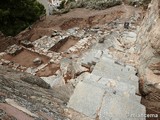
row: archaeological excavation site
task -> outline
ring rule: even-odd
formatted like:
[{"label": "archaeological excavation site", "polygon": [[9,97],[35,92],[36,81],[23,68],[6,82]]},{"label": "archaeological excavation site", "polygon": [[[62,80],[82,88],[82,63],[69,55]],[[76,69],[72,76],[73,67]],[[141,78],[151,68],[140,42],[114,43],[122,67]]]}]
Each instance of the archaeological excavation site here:
[{"label": "archaeological excavation site", "polygon": [[[13,31],[0,26],[0,116],[0,120],[160,120],[160,0],[37,0],[44,8],[46,13],[20,32],[12,36],[10,33],[15,33],[14,30],[19,30],[15,26]],[[10,12],[1,13],[4,8],[0,5],[0,25],[4,17]],[[14,15],[15,19],[25,18],[19,15]],[[22,20],[14,23],[23,25]],[[7,22],[4,22],[3,26],[7,26]],[[8,32],[6,35],[4,31]]]}]

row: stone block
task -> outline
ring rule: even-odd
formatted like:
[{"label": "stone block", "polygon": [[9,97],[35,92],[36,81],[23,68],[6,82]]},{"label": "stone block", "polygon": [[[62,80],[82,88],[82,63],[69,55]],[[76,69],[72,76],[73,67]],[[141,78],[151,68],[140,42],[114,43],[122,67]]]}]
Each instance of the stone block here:
[{"label": "stone block", "polygon": [[122,96],[106,93],[105,97],[104,97],[101,109],[99,115],[99,119],[102,120],[145,120],[145,118],[141,117],[135,117],[135,118],[131,116],[132,114],[136,115],[140,115],[143,114],[143,116],[146,112],[145,107],[139,103],[135,102],[124,97],[120,97]]},{"label": "stone block", "polygon": [[68,106],[69,107],[83,114],[92,118],[96,118],[97,114],[98,109],[99,110],[101,103],[103,99],[103,96],[105,92],[104,90],[100,88],[87,83],[81,82],[79,82],[78,85],[77,85],[73,95],[71,97],[69,101]]}]

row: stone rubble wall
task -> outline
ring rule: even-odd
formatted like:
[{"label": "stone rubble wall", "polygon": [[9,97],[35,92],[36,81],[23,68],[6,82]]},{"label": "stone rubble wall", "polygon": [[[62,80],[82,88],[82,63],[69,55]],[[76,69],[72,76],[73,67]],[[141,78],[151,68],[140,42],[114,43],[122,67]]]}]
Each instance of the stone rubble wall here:
[{"label": "stone rubble wall", "polygon": [[[160,61],[160,25],[160,19],[159,10],[160,12],[159,5],[160,1],[158,0],[152,0],[148,7],[148,10],[145,17],[140,26],[137,38],[136,46],[138,54],[140,54],[139,63],[139,68],[138,66],[139,73],[143,80],[148,82],[154,84],[160,81],[157,80],[160,80],[160,76],[158,76],[156,75],[154,70],[149,68],[154,65],[154,66],[158,66]],[[156,71],[156,72],[160,73],[157,71]]]}]

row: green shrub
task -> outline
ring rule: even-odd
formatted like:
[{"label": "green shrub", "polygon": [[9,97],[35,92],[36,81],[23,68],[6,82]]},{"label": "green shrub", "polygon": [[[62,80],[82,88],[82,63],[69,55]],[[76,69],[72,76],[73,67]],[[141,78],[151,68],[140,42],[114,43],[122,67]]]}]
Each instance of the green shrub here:
[{"label": "green shrub", "polygon": [[43,6],[35,0],[0,0],[0,23],[1,23],[0,27],[0,31],[2,31],[2,33],[8,36],[14,36],[36,21],[41,15],[45,13],[45,10]]}]

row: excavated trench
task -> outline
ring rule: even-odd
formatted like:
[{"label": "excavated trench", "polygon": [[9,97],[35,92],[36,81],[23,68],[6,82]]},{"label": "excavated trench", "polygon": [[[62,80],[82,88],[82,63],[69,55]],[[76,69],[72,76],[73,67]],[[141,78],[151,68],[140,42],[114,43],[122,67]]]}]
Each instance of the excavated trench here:
[{"label": "excavated trench", "polygon": [[64,39],[59,41],[59,42],[55,45],[49,50],[56,52],[63,52],[67,50],[71,47],[75,45],[79,40],[79,38],[74,36],[70,36],[65,38]]},{"label": "excavated trench", "polygon": [[60,66],[56,64],[50,64],[52,63],[49,64],[45,67],[37,72],[36,75],[40,77],[47,77],[55,74],[56,71],[60,69]]},{"label": "excavated trench", "polygon": [[34,64],[33,61],[34,59],[39,58],[43,61],[44,64],[48,63],[50,59],[51,58],[46,57],[48,56],[41,55],[37,53],[35,53],[26,49],[23,50],[18,54],[14,56],[8,54],[3,57],[2,59],[4,59],[12,62],[17,63],[23,66],[28,67],[36,67],[38,66]]}]

